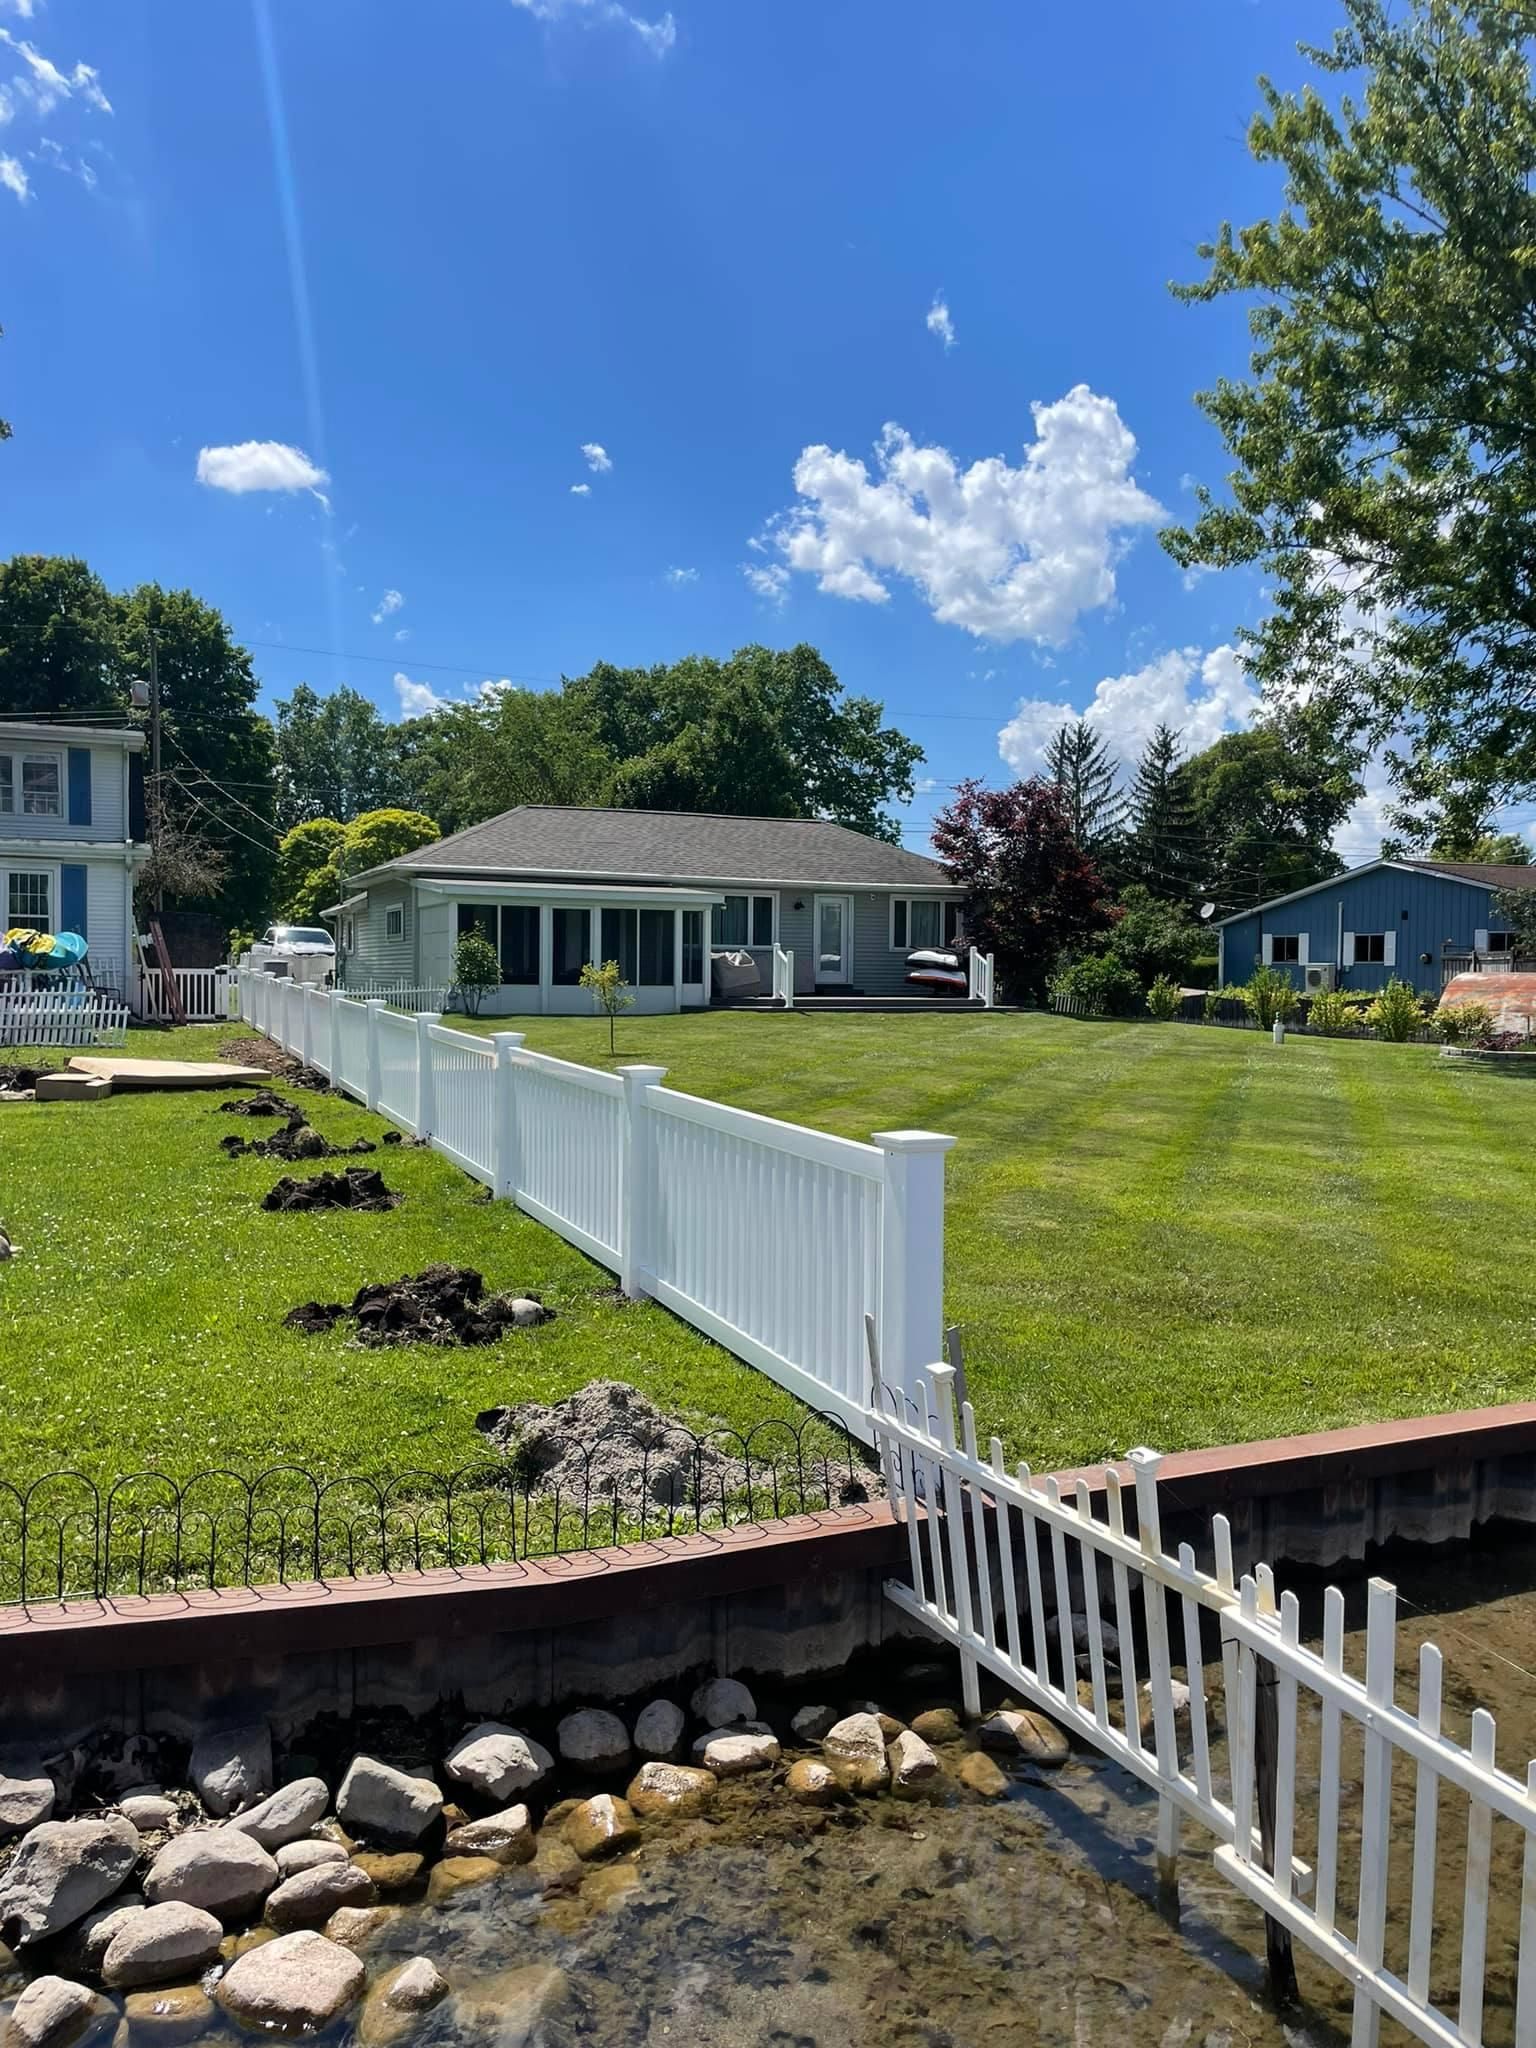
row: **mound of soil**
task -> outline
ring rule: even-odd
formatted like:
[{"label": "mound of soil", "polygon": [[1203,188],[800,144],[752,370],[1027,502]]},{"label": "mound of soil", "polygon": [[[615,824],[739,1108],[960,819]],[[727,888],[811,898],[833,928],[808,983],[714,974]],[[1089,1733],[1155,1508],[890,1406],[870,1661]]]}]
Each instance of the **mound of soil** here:
[{"label": "mound of soil", "polygon": [[426,1343],[438,1345],[482,1345],[499,1340],[510,1327],[530,1327],[553,1319],[553,1312],[532,1296],[485,1295],[483,1277],[477,1270],[439,1263],[398,1281],[362,1287],[349,1305],[308,1302],[290,1311],[284,1323],[310,1334],[328,1331],[344,1318],[355,1318],[357,1341],[372,1347]]},{"label": "mound of soil", "polygon": [[330,1092],[330,1082],[321,1071],[306,1064],[263,1036],[235,1038],[224,1042],[220,1045],[220,1056],[240,1064],[265,1070],[291,1085],[321,1092]]},{"label": "mound of soil", "polygon": [[282,1130],[274,1132],[269,1139],[247,1141],[232,1133],[219,1140],[221,1149],[231,1158],[250,1155],[297,1161],[370,1154],[377,1150],[372,1141],[360,1138],[348,1145],[338,1145],[326,1139],[296,1112]]},{"label": "mound of soil", "polygon": [[697,1494],[704,1510],[746,1487],[746,1461],[712,1438],[699,1435],[662,1411],[635,1387],[608,1380],[595,1380],[553,1406],[530,1401],[484,1411],[475,1424],[516,1466],[520,1484],[582,1500],[614,1499],[633,1506],[691,1507]]},{"label": "mound of soil", "polygon": [[58,1063],[20,1065],[0,1064],[0,1089],[7,1092],[33,1089],[40,1075],[57,1070]]},{"label": "mound of soil", "polygon": [[231,1114],[263,1119],[280,1117],[289,1122],[296,1120],[303,1121],[303,1111],[270,1088],[259,1088],[246,1096],[220,1103],[219,1114]]},{"label": "mound of soil", "polygon": [[388,1189],[377,1169],[355,1167],[339,1172],[324,1172],[309,1177],[284,1176],[262,1200],[263,1210],[288,1212],[340,1208],[362,1211],[379,1211],[391,1209],[399,1203],[401,1195]]}]

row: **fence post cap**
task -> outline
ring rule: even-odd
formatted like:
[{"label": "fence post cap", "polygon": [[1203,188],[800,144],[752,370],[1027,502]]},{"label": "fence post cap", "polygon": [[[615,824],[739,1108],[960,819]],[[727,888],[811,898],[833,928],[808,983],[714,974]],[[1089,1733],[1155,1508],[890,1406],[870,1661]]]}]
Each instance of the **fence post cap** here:
[{"label": "fence post cap", "polygon": [[884,1150],[908,1153],[943,1153],[954,1147],[957,1142],[956,1136],[920,1130],[898,1130],[872,1133],[872,1142]]},{"label": "fence post cap", "polygon": [[519,1031],[501,1031],[490,1034],[492,1045],[498,1048],[517,1049],[525,1043],[526,1033]]},{"label": "fence post cap", "polygon": [[366,998],[366,1008],[375,1011],[383,1011],[387,1006],[384,998]]},{"label": "fence post cap", "polygon": [[623,1079],[628,1089],[635,1090],[662,1082],[669,1070],[664,1066],[645,1064],[630,1064],[618,1067],[616,1071]]}]

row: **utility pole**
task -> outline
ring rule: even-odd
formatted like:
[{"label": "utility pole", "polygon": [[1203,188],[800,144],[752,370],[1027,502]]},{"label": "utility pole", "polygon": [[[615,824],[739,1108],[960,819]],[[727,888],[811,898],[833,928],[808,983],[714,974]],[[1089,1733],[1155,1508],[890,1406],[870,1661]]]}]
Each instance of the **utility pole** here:
[{"label": "utility pole", "polygon": [[163,793],[161,779],[161,705],[156,636],[152,628],[147,628],[149,657],[151,754],[151,786],[154,791],[152,837],[157,864],[157,883],[155,891],[155,911],[158,916],[164,909],[163,888],[159,882],[163,811]]}]

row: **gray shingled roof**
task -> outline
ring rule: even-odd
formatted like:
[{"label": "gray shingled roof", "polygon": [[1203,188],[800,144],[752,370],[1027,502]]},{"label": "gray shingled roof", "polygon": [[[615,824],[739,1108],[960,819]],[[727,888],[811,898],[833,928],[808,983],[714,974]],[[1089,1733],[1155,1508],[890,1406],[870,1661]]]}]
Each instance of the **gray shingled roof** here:
[{"label": "gray shingled roof", "polygon": [[525,805],[414,851],[389,866],[419,873],[573,875],[608,880],[645,880],[931,887],[947,883],[938,862],[839,825],[819,820],[770,819],[647,811]]},{"label": "gray shingled roof", "polygon": [[1423,871],[1448,875],[1501,890],[1527,890],[1536,888],[1536,866],[1449,860],[1415,859],[1401,864]]}]

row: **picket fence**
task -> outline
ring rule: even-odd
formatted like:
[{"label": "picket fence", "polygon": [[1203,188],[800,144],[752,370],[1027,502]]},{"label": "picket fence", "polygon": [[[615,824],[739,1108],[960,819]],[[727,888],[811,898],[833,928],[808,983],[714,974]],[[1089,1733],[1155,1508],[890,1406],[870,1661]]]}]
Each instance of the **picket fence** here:
[{"label": "picket fence", "polygon": [[[226,966],[203,968],[173,967],[174,982],[186,1020],[192,1023],[227,1021],[231,1014],[234,980],[232,971]],[[140,965],[138,971],[140,1013],[146,1022],[163,1022],[174,1015],[166,1004],[163,970],[157,966]]]},{"label": "picket fence", "polygon": [[[1382,2014],[1435,2048],[1482,2044],[1488,2007],[1496,2039],[1536,2048],[1536,1762],[1518,1779],[1495,1764],[1496,1722],[1482,1709],[1472,1715],[1468,1749],[1441,1730],[1442,1653],[1422,1646],[1414,1712],[1395,1700],[1396,1592],[1384,1579],[1369,1582],[1363,1681],[1344,1669],[1344,1595],[1326,1590],[1321,1654],[1301,1641],[1298,1602],[1263,1564],[1237,1579],[1227,1518],[1212,1518],[1213,1573],[1200,1567],[1188,1542],[1172,1557],[1162,1547],[1157,1453],[1130,1452],[1131,1487],[1112,1466],[1100,1475],[1105,1510],[1095,1513],[1095,1487],[1007,1469],[998,1438],[980,1455],[972,1406],[963,1402],[957,1438],[952,1368],[936,1364],[907,1388],[875,1374],[876,1430],[890,1493],[906,1529],[912,1585],[888,1584],[890,1600],[960,1653],[967,1706],[978,1707],[978,1671],[985,1668],[1157,1793],[1159,1875],[1174,1880],[1181,1820],[1189,1818],[1217,1838],[1213,1861],[1220,1875],[1344,1978],[1354,1991],[1351,2048],[1376,2048]],[[1518,1937],[1490,1937],[1488,1914],[1494,1819],[1518,1830]],[[1437,1882],[1442,1803],[1455,1795],[1466,1861],[1457,1915]],[[1391,1888],[1394,1771],[1413,1771],[1412,1836],[1397,1838],[1407,1887]],[[1298,1763],[1298,1728],[1321,1722],[1315,1810]],[[1211,1616],[1221,1649],[1220,1698],[1211,1702],[1203,1678],[1202,1616]],[[1258,1694],[1274,1686],[1273,1732],[1266,1737]],[[1225,1730],[1229,1768],[1219,1775],[1212,1740]],[[1341,1882],[1341,1845],[1358,1876]],[[1182,1665],[1187,1702],[1175,1690],[1174,1666]]]},{"label": "picket fence", "polygon": [[81,986],[74,987],[0,990],[0,1045],[44,1048],[87,1049],[120,1047],[125,1043],[129,1019],[128,1005],[120,998],[104,995]]},{"label": "picket fence", "polygon": [[794,978],[794,953],[775,944],[772,956],[772,997],[787,1009],[793,1009],[795,1001]]},{"label": "picket fence", "polygon": [[979,1002],[989,1009],[995,1006],[995,963],[993,954],[984,954],[974,948],[966,955],[968,999]]},{"label": "picket fence", "polygon": [[858,1143],[666,1089],[662,1067],[632,1065],[610,1074],[527,1050],[518,1031],[483,1037],[451,1030],[435,1014],[401,1015],[377,997],[363,1002],[243,970],[238,987],[242,1018],[331,1079],[618,1274],[626,1294],[652,1297],[814,1407],[833,1415],[867,1444],[874,1440],[865,1354],[865,1317],[873,1317],[888,1374],[899,1384],[905,1364],[915,1372],[938,1349],[942,1326],[944,1156],[954,1140],[934,1133],[897,1131]]}]

